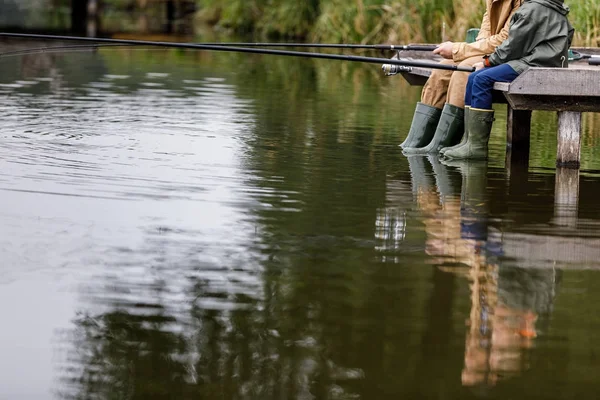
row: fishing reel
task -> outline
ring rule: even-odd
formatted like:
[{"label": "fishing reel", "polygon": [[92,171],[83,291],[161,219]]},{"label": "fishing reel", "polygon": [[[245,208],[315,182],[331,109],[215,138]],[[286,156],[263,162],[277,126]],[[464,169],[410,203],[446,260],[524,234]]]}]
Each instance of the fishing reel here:
[{"label": "fishing reel", "polygon": [[412,71],[412,67],[402,66],[403,65],[384,64],[383,66],[382,64],[382,69],[385,74],[385,76],[392,76],[401,73],[406,72],[410,72]]}]

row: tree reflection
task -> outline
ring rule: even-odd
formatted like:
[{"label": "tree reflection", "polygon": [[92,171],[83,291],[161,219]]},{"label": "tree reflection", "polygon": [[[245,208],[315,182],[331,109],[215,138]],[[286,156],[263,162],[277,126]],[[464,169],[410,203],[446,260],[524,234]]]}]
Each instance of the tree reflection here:
[{"label": "tree reflection", "polygon": [[77,358],[74,374],[66,385],[77,388],[77,393],[70,398],[101,398],[105,399],[130,398],[171,398],[175,396],[185,394],[186,382],[189,372],[187,366],[179,360],[186,350],[186,344],[181,335],[169,331],[169,326],[175,322],[174,317],[162,315],[136,315],[125,309],[96,316],[82,316],[75,321],[77,327]]}]

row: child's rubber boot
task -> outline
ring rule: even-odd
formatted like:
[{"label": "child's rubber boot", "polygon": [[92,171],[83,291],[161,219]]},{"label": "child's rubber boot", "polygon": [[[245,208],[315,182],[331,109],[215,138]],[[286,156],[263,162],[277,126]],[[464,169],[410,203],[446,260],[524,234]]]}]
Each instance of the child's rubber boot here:
[{"label": "child's rubber boot", "polygon": [[486,159],[488,156],[488,144],[494,119],[494,110],[479,109],[471,108],[469,112],[467,123],[469,135],[464,145],[455,149],[449,149],[444,153],[444,157],[454,159]]}]

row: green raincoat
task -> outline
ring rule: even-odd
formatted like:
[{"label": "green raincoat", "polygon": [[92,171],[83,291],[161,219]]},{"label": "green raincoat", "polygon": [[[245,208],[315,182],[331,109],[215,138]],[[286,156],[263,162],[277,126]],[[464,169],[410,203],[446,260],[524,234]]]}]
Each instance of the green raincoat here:
[{"label": "green raincoat", "polygon": [[525,0],[522,5],[516,12],[511,19],[508,39],[496,48],[495,52],[489,57],[489,61],[492,66],[508,63],[517,73],[521,73],[530,67],[568,67],[568,50],[572,41],[574,30],[566,17],[570,9],[563,4],[563,0]]}]

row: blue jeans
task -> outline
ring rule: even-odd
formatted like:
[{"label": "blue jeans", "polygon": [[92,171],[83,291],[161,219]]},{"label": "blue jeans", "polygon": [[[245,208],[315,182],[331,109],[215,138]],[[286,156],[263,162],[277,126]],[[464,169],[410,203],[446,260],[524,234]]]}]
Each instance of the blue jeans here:
[{"label": "blue jeans", "polygon": [[465,97],[465,105],[474,108],[492,110],[492,91],[495,82],[511,82],[515,80],[519,74],[508,64],[502,64],[498,66],[484,68],[471,74],[468,79]]}]

